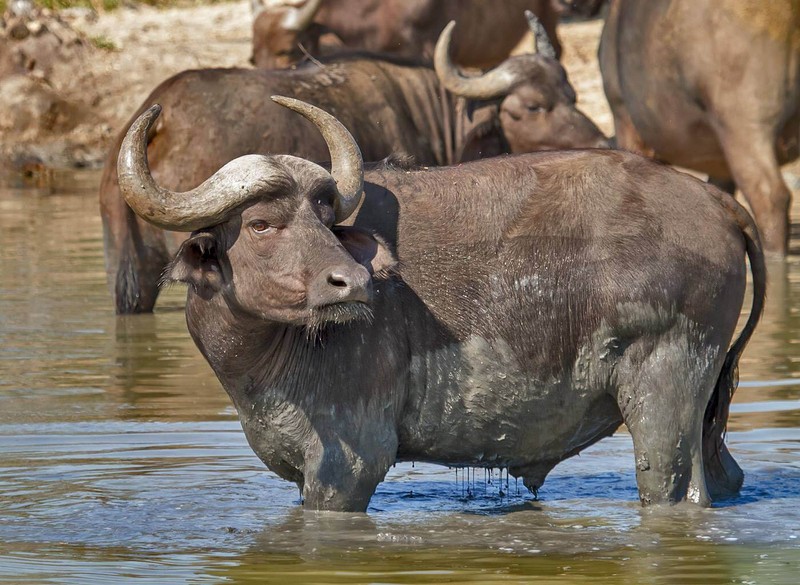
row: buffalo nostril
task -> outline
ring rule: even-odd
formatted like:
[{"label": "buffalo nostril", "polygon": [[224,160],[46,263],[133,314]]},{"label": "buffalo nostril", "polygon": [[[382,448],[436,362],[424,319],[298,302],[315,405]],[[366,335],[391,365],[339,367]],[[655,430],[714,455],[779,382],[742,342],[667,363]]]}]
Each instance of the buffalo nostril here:
[{"label": "buffalo nostril", "polygon": [[342,288],[346,288],[350,286],[346,276],[344,276],[338,273],[333,273],[328,275],[327,280],[329,284],[335,287]]},{"label": "buffalo nostril", "polygon": [[365,268],[357,266],[332,267],[325,271],[320,273],[317,278],[313,280],[308,289],[308,302],[311,307],[319,307],[338,303],[355,302],[370,303],[372,293],[371,278]]}]

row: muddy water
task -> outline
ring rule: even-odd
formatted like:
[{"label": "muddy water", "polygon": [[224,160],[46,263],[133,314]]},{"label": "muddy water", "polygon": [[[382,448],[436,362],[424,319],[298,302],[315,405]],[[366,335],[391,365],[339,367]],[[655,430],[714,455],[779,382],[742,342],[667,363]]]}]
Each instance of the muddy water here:
[{"label": "muddy water", "polygon": [[743,362],[729,440],[748,477],[741,497],[708,510],[686,507],[645,511],[638,506],[629,435],[621,432],[556,468],[536,500],[498,471],[457,471],[425,464],[396,466],[374,496],[368,515],[327,515],[301,512],[296,488],[266,471],[247,446],[226,396],[188,338],[181,309],[183,290],[169,290],[155,315],[118,318],[113,314],[104,281],[100,222],[95,197],[97,174],[63,176],[57,189],[0,187],[0,583],[420,583],[513,582],[570,583],[798,583],[800,573],[800,258],[791,258],[785,270],[773,270],[769,311]]}]

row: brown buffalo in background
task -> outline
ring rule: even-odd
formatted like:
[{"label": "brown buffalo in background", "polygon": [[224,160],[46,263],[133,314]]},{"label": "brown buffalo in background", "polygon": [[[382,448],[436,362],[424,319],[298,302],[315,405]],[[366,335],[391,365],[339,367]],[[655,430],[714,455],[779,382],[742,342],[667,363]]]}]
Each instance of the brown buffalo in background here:
[{"label": "brown buffalo in background", "polygon": [[456,20],[459,26],[453,40],[453,60],[464,67],[488,68],[500,64],[519,43],[528,30],[521,16],[526,9],[532,11],[541,21],[558,58],[561,49],[556,33],[557,13],[549,0],[310,0],[300,4],[293,2],[268,2],[253,0],[253,62],[257,67],[284,68],[301,61],[304,57],[320,55],[320,37],[326,33],[333,33],[338,41],[346,47],[411,57],[431,58],[439,35],[449,21]]},{"label": "brown buffalo in background", "polygon": [[782,255],[787,252],[790,194],[778,166],[797,158],[800,135],[800,0],[613,0],[600,44],[600,62],[605,90],[614,115],[618,147],[650,155],[667,162],[708,174],[711,180],[731,191],[738,186],[751,207],[768,251]]},{"label": "brown buffalo in background", "polygon": [[[164,106],[161,120],[149,137],[149,158],[158,181],[170,189],[182,190],[194,187],[231,159],[250,153],[288,153],[319,161],[327,160],[328,150],[315,127],[268,100],[270,95],[279,94],[300,98],[333,112],[357,139],[366,160],[377,161],[390,156],[409,157],[419,165],[443,165],[502,154],[548,149],[607,147],[606,140],[598,128],[575,107],[575,94],[559,62],[541,54],[517,55],[483,76],[464,78],[447,58],[451,27],[438,46],[436,63],[442,82],[431,68],[417,64],[352,56],[330,62],[321,67],[312,62],[295,70],[223,69],[189,71],[170,78],[153,91],[136,115],[156,102]],[[150,312],[155,304],[161,274],[178,240],[167,241],[166,233],[136,218],[120,196],[115,170],[119,141],[107,159],[100,190],[108,280],[118,313]],[[539,37],[537,47],[546,47],[546,38]]]}]

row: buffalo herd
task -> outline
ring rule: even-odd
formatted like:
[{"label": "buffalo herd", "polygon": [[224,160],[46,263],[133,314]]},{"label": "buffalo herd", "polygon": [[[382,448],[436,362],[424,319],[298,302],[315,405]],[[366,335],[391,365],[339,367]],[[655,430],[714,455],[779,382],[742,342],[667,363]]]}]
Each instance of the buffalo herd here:
[{"label": "buffalo herd", "polygon": [[[729,407],[738,382],[738,362],[764,309],[767,257],[787,255],[790,195],[778,165],[797,157],[800,138],[800,0],[612,0],[606,4],[597,0],[254,0],[253,69],[209,69],[183,72],[161,83],[135,113],[108,156],[100,190],[109,286],[118,313],[152,312],[161,282],[187,283],[186,320],[191,336],[229,394],[251,448],[272,472],[297,484],[306,508],[363,512],[388,469],[397,461],[418,460],[450,465],[505,468],[536,494],[552,467],[626,425],[632,436],[639,497],[643,505],[689,502],[705,506],[738,493],[745,476],[724,443]],[[617,130],[610,141],[576,108],[576,95],[560,62],[555,25],[562,10],[591,13],[600,6],[607,15],[599,52],[603,81]],[[736,334],[748,277],[752,283],[748,319]],[[528,54],[508,56],[530,30]],[[738,187],[755,219],[733,196]],[[707,181],[664,163],[703,174]]]},{"label": "buffalo herd", "polygon": [[[495,69],[476,77],[464,77],[448,57],[452,26],[443,32],[434,67],[405,59],[351,54],[289,70],[249,69],[218,69],[186,71],[165,81],[152,92],[139,112],[157,102],[163,107],[163,120],[149,136],[149,154],[155,177],[172,190],[195,186],[227,161],[248,153],[287,153],[318,161],[329,158],[325,144],[313,125],[298,123],[291,113],[268,100],[271,94],[288,95],[307,101],[335,114],[354,136],[368,162],[390,157],[409,159],[420,165],[445,165],[503,154],[548,149],[606,147],[608,142],[597,127],[575,107],[576,96],[560,63],[551,56],[546,35],[535,36],[531,53],[508,58]],[[174,251],[168,235],[136,217],[121,198],[116,177],[117,147],[110,153],[102,180],[100,200],[105,230],[107,269],[118,313],[146,312],[153,310],[161,274]]]}]

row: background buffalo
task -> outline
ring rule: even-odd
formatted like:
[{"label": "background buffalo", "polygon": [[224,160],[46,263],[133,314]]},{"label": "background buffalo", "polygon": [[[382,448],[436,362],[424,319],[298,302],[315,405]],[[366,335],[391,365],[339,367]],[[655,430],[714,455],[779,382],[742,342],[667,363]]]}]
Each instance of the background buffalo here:
[{"label": "background buffalo", "polygon": [[535,13],[543,24],[558,57],[562,49],[556,33],[557,14],[550,0],[504,0],[500,2],[481,0],[308,0],[300,3],[289,1],[253,0],[253,64],[259,67],[286,67],[320,53],[320,42],[324,35],[333,36],[340,48],[361,49],[410,57],[432,58],[435,43],[448,21],[454,20],[460,23],[453,40],[453,60],[461,66],[484,68],[496,66],[508,56],[527,32],[527,26],[518,18],[526,9]]},{"label": "background buffalo", "polygon": [[791,194],[781,174],[779,166],[798,158],[800,139],[800,0],[772,0],[763,3],[744,0],[613,0],[602,36],[600,58],[605,90],[614,115],[618,147],[654,156],[669,163],[702,172],[731,193],[738,187],[751,207],[762,234],[767,251],[784,256],[788,249]]},{"label": "background buffalo", "polygon": [[[431,68],[411,62],[352,56],[321,64],[310,62],[296,70],[220,69],[190,71],[171,78],[155,89],[138,111],[160,102],[165,110],[163,120],[149,137],[153,173],[171,189],[187,189],[197,185],[228,160],[250,153],[290,153],[316,160],[326,160],[327,148],[316,130],[265,98],[277,93],[301,98],[334,112],[355,136],[368,162],[390,157],[409,157],[417,165],[444,165],[484,157],[546,149],[604,147],[608,144],[597,127],[575,107],[576,96],[559,62],[541,52],[513,57],[486,74],[468,78],[458,72],[447,56],[452,26],[442,36],[436,59],[438,75]],[[151,312],[158,294],[158,284],[171,249],[164,233],[137,219],[124,204],[117,185],[115,147],[108,156],[100,190],[110,290],[118,313]],[[546,38],[539,38],[534,47],[547,48]]]}]

